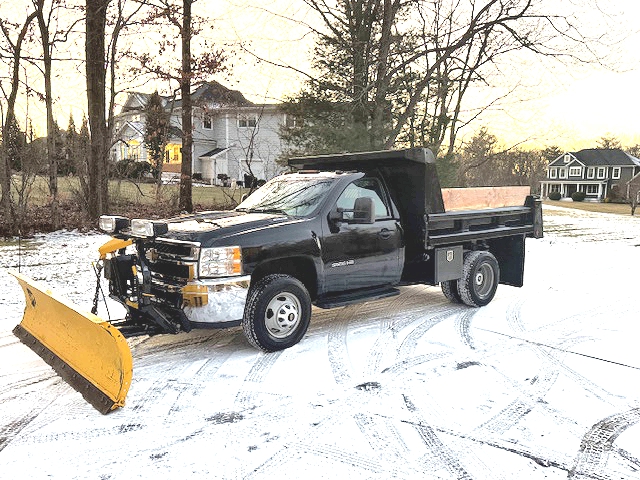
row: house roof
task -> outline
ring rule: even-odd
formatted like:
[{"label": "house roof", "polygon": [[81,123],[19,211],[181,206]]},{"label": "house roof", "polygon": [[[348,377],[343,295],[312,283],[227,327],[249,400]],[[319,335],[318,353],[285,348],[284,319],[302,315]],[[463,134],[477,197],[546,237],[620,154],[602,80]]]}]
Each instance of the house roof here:
[{"label": "house roof", "polygon": [[[215,81],[211,81],[198,85],[191,95],[192,103],[197,106],[207,106],[212,105],[216,107],[227,106],[254,106],[255,104],[247,100],[240,91],[230,89]],[[127,98],[120,112],[138,111],[144,110],[152,94],[138,92],[128,92]],[[162,101],[165,108],[170,108],[172,103],[172,96],[161,96]],[[181,108],[182,102],[182,98],[176,98],[172,105],[175,110]]]},{"label": "house roof", "polygon": [[[225,106],[252,106],[253,104],[244,97],[242,93],[236,90],[232,90],[215,81],[210,81],[200,85],[192,92],[191,97],[192,103],[195,105],[207,106],[211,105],[216,107]],[[175,108],[181,108],[182,103],[182,99],[176,99]]]},{"label": "house roof", "polygon": [[[640,166],[640,159],[632,156],[619,149],[584,149],[577,152],[566,152],[586,166]],[[549,166],[565,166],[564,159],[565,153],[549,164]]]},{"label": "house roof", "polygon": [[199,156],[199,158],[209,158],[214,157],[221,153],[226,152],[224,151],[229,150],[228,146],[227,148],[216,148],[205,153]]}]

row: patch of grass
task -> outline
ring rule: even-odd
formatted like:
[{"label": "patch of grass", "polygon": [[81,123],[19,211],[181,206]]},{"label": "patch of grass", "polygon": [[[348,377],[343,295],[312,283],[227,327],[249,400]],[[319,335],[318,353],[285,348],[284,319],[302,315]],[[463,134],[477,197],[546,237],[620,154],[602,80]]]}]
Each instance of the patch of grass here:
[{"label": "patch of grass", "polygon": [[606,213],[622,215],[631,215],[631,208],[628,204],[608,203],[586,202],[577,202],[557,201],[545,200],[542,204],[550,205],[579,210],[601,213]]},{"label": "patch of grass", "polygon": [[[123,179],[109,181],[110,200],[114,205],[127,204],[157,205],[158,201],[155,192],[155,183],[134,181]],[[198,205],[204,208],[234,208],[240,201],[242,196],[248,189],[239,188],[233,189],[224,187],[194,184],[192,193],[194,205]],[[61,203],[77,201],[80,197],[80,185],[77,177],[69,176],[60,176],[58,180],[58,196]],[[28,201],[29,205],[38,206],[47,205],[50,201],[48,178],[39,176],[34,179]],[[174,203],[176,206],[179,195],[179,185],[162,185],[159,200],[163,205]]]}]

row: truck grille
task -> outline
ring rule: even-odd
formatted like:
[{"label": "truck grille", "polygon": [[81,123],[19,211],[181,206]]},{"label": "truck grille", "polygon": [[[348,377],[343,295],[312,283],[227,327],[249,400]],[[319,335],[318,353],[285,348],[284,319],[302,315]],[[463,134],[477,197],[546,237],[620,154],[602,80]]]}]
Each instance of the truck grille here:
[{"label": "truck grille", "polygon": [[196,276],[197,263],[200,249],[199,244],[195,243],[161,240],[145,243],[145,256],[152,274],[152,283],[164,290],[165,288],[171,290],[171,287],[181,287]]}]

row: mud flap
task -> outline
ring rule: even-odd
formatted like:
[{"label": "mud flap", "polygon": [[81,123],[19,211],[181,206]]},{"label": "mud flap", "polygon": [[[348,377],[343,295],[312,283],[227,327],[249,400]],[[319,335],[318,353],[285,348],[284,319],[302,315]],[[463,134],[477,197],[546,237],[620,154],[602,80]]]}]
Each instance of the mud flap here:
[{"label": "mud flap", "polygon": [[26,305],[22,321],[13,331],[18,338],[40,356],[68,383],[81,394],[91,405],[104,414],[124,405],[124,401],[131,383],[132,373],[132,357],[127,342],[118,329],[95,315],[83,311],[69,301],[43,287],[33,280],[15,271],[10,271],[20,284],[24,292]]}]

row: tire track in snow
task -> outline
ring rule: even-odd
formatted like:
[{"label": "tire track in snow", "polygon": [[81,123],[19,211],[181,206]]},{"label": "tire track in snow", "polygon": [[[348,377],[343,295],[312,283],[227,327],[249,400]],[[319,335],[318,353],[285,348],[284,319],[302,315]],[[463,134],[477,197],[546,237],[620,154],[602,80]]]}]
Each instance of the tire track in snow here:
[{"label": "tire track in snow", "polygon": [[449,305],[436,312],[436,314],[428,317],[421,317],[423,318],[417,325],[402,341],[397,350],[397,354],[396,358],[406,358],[411,356],[416,348],[419,340],[422,339],[429,330],[441,322],[449,318],[453,315],[459,316],[464,314],[466,312],[460,312],[460,306],[456,305],[448,304]]},{"label": "tire track in snow", "polygon": [[434,463],[442,465],[450,473],[451,477],[460,480],[471,480],[473,477],[461,463],[456,454],[443,443],[438,437],[436,432],[422,417],[419,410],[411,400],[409,396],[404,395],[404,400],[407,410],[413,414],[414,418],[410,423],[420,436],[429,453],[423,456],[421,462],[427,471],[435,472]]},{"label": "tire track in snow", "polygon": [[[220,331],[195,339],[185,339],[178,342],[159,345],[150,345],[144,342],[134,347],[134,381],[129,394],[134,393],[132,400],[137,402],[132,406],[132,410],[140,414],[152,412],[156,415],[165,415],[179,408],[179,399],[186,391],[201,388],[193,379],[200,375],[205,369],[217,371],[226,361],[233,352],[230,345],[238,342],[240,334],[236,332],[227,348],[218,349],[214,348],[222,340],[226,340],[229,334],[225,335]],[[144,393],[137,391],[139,387],[151,381],[151,384]],[[210,343],[210,347],[203,351],[203,346]]]},{"label": "tire track in snow", "polygon": [[[507,431],[524,419],[534,408],[540,408],[559,419],[564,418],[563,414],[545,404],[544,399],[557,380],[560,373],[560,366],[564,365],[557,357],[538,346],[527,344],[541,361],[538,373],[530,381],[531,386],[527,388],[521,384],[505,377],[506,382],[511,383],[513,389],[519,392],[514,400],[473,430],[480,431],[486,431],[500,435]],[[508,305],[507,318],[511,327],[523,333],[525,329],[520,314],[524,300],[520,299]],[[569,339],[572,345],[583,341],[575,338]],[[497,370],[498,374],[503,375]],[[566,348],[570,346],[565,344]]]},{"label": "tire track in snow", "polygon": [[[558,372],[563,374],[573,380],[585,390],[597,398],[597,399],[612,405],[610,399],[613,395],[603,388],[593,382],[583,375],[577,372],[563,362],[555,351],[549,348],[527,342],[527,346],[544,362],[549,362]],[[519,334],[527,333],[531,334],[537,332],[527,330],[521,316],[521,309],[525,301],[521,299],[515,303],[511,304],[507,312],[507,320],[510,326]],[[558,325],[574,319],[583,317],[586,313],[582,312],[565,318],[553,324]],[[587,338],[571,339],[568,340],[577,343],[585,340]],[[589,311],[589,315],[596,315],[599,310],[594,311]],[[548,325],[540,328],[548,329]],[[610,310],[606,310],[608,314]]]},{"label": "tire track in snow", "polygon": [[[24,430],[31,430],[36,422],[36,419],[52,405],[58,398],[60,393],[67,389],[71,388],[58,377],[52,384],[50,389],[43,393],[44,395],[39,392],[33,392],[29,397],[29,402],[33,402],[34,397],[36,397],[35,405],[28,411],[19,418],[11,421],[6,425],[0,428],[0,452],[6,448],[14,438],[20,434],[24,434]],[[51,376],[56,377],[56,375]]]},{"label": "tire track in snow", "polygon": [[569,473],[568,478],[579,478],[583,477],[592,478],[613,478],[605,471],[609,455],[613,448],[613,444],[620,434],[629,427],[640,422],[640,408],[634,408],[630,410],[609,416],[595,424],[585,435],[582,439],[577,457],[574,465]]},{"label": "tire track in snow", "polygon": [[236,396],[235,403],[239,405],[242,409],[248,409],[254,407],[257,402],[256,397],[265,393],[256,392],[255,386],[263,383],[266,377],[283,352],[282,350],[270,353],[258,352],[256,360],[247,374]]},{"label": "tire track in snow", "polygon": [[33,386],[51,379],[58,377],[56,373],[48,366],[46,371],[39,372],[32,376],[28,377],[18,378],[18,379],[8,383],[0,390],[0,397],[6,394],[10,394],[11,396],[3,398],[3,402],[20,396],[24,393],[18,391],[28,387]]},{"label": "tire track in snow", "polygon": [[40,414],[41,410],[32,410],[20,418],[11,422],[0,429],[0,452],[27,426]]},{"label": "tire track in snow", "polygon": [[470,348],[470,349],[475,350],[474,340],[471,334],[471,323],[478,310],[477,308],[473,308],[468,310],[460,315],[455,319],[455,326],[457,330],[463,344]]},{"label": "tire track in snow", "polygon": [[[377,374],[383,354],[395,351],[394,345],[397,341],[397,333],[407,326],[416,321],[424,312],[424,306],[397,320],[398,310],[401,306],[406,306],[408,301],[419,298],[424,293],[424,289],[413,289],[402,293],[382,308],[370,310],[378,317],[382,317],[381,322],[382,332],[371,349],[367,360],[366,371],[370,374]],[[384,465],[392,465],[394,469],[390,473],[398,473],[397,469],[398,461],[405,457],[408,449],[402,436],[398,431],[392,420],[362,413],[355,408],[353,419],[370,446],[376,450],[384,460]],[[347,384],[353,380],[348,355],[347,338],[348,326],[356,315],[361,314],[366,307],[378,306],[380,302],[371,302],[371,304],[362,304],[351,307],[345,307],[334,321],[328,339],[328,354],[333,374],[337,384]],[[450,312],[453,307],[447,302],[442,302],[445,306],[439,310]],[[405,361],[402,366],[409,366]],[[434,307],[429,305],[429,310]],[[419,360],[425,361],[426,357]],[[406,467],[403,462],[401,466]]]},{"label": "tire track in snow", "polygon": [[349,384],[352,380],[351,363],[349,357],[347,345],[347,339],[348,327],[352,320],[357,315],[364,304],[344,306],[342,309],[330,324],[327,342],[327,353],[332,373],[337,384]]},{"label": "tire track in snow", "polygon": [[[397,364],[398,350],[398,338],[401,331],[415,323],[420,323],[425,314],[425,309],[427,309],[429,314],[439,314],[443,312],[453,313],[458,307],[448,302],[440,302],[439,304],[422,306],[420,308],[405,312],[403,316],[388,324],[386,328],[378,337],[369,352],[366,365],[366,372],[370,375],[374,375],[380,372],[380,366],[384,357],[395,352],[395,356],[394,363]],[[402,306],[402,303],[397,304]]]},{"label": "tire track in snow", "polygon": [[357,426],[366,439],[373,450],[376,451],[383,463],[393,467],[388,473],[390,478],[397,478],[399,471],[403,471],[407,464],[402,460],[407,457],[408,451],[407,445],[401,435],[398,431],[392,419],[361,413],[356,413],[353,417]]}]

